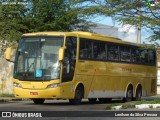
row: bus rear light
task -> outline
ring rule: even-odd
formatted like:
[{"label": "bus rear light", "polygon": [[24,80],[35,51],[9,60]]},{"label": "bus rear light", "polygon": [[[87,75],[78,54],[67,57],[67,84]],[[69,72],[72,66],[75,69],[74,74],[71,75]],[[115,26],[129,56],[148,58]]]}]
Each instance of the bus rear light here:
[{"label": "bus rear light", "polygon": [[22,85],[19,83],[14,82],[13,85],[15,87],[22,88]]}]

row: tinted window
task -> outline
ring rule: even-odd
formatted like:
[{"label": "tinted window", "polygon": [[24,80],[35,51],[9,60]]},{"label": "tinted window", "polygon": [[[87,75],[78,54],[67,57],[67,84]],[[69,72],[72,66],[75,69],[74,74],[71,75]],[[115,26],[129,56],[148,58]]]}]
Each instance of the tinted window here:
[{"label": "tinted window", "polygon": [[74,72],[75,71],[76,57],[77,42],[77,38],[75,37],[67,37],[66,40],[66,48],[64,56],[63,64],[63,68],[62,71],[63,69],[62,76],[62,82],[65,82],[73,80]]},{"label": "tinted window", "polygon": [[141,50],[141,63],[144,64],[148,64],[148,54],[147,50]]},{"label": "tinted window", "polygon": [[92,57],[92,41],[91,40],[87,40],[82,38],[80,41],[80,51],[79,58],[82,59],[91,59]]},{"label": "tinted window", "polygon": [[121,46],[120,49],[121,57],[121,61],[131,62],[131,52],[130,47],[126,46]]},{"label": "tinted window", "polygon": [[103,61],[107,60],[119,62],[128,62],[136,64],[144,64],[155,65],[155,51],[153,50],[149,50],[143,49],[137,46],[134,46],[122,44],[113,43],[109,42],[105,42],[96,40],[87,39],[85,38],[81,38],[80,41],[80,45],[79,58],[82,59],[87,59]]},{"label": "tinted window", "polygon": [[141,53],[138,49],[138,47],[134,47],[136,48],[132,48],[131,51],[131,61],[134,63],[140,63],[140,57]]},{"label": "tinted window", "polygon": [[156,55],[155,51],[153,50],[148,50],[148,63],[152,65],[155,65]]},{"label": "tinted window", "polygon": [[119,59],[119,46],[117,45],[111,44],[109,44],[107,45],[108,49],[108,60],[118,61]]},{"label": "tinted window", "polygon": [[106,60],[106,50],[105,43],[101,42],[94,42],[93,47],[93,58],[95,59],[102,60]]}]

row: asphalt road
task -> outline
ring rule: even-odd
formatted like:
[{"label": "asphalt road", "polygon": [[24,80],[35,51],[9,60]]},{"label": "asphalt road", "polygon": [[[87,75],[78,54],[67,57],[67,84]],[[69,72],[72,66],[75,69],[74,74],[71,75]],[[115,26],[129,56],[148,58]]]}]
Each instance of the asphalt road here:
[{"label": "asphalt road", "polygon": [[[70,105],[68,101],[69,100],[46,100],[44,104],[42,105],[36,105],[31,101],[12,101],[1,103],[0,104],[0,111],[3,112],[12,112],[12,114],[12,118],[9,118],[14,120],[21,119],[23,118],[21,118],[18,117],[17,119],[16,115],[19,115],[15,113],[19,113],[20,113],[24,115],[26,114],[28,117],[28,113],[40,113],[42,116],[42,118],[24,118],[23,119],[45,120],[54,120],[52,119],[61,120],[82,120],[80,119],[87,120],[136,120],[150,120],[150,119],[154,120],[158,120],[160,117],[135,117],[115,116],[115,114],[123,113],[125,114],[129,114],[131,110],[115,111],[109,111],[105,110],[106,104],[111,104],[109,103],[103,104],[98,103],[98,102],[95,104],[90,104],[88,101],[84,100],[81,105]],[[122,102],[119,100],[115,100],[111,103],[117,103]],[[144,112],[137,110],[132,111],[135,112],[142,112],[142,113]],[[145,98],[148,99],[156,99],[154,98]],[[0,118],[1,119],[6,119],[8,120],[8,118]],[[45,117],[45,115],[50,115],[47,117]],[[152,112],[154,113],[154,111],[152,108]],[[155,114],[157,111],[158,110],[155,110]],[[13,118],[14,115],[16,118]]]},{"label": "asphalt road", "polygon": [[78,105],[73,105],[69,104],[68,100],[46,100],[43,105],[38,105],[34,104],[31,100],[27,101],[12,101],[1,103],[0,104],[0,108],[1,110],[10,111],[85,111],[83,110],[88,111],[93,111],[98,110],[96,111],[101,111],[105,110],[106,104],[116,103],[120,103],[122,101],[118,100],[114,100],[113,102],[107,103],[102,104],[97,102],[98,103],[92,104],[87,101],[88,100],[84,100],[83,99],[82,104]]}]

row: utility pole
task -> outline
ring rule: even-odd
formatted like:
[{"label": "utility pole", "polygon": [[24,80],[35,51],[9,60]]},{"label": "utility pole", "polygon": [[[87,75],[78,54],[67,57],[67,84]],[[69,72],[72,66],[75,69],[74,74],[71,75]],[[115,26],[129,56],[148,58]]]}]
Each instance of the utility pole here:
[{"label": "utility pole", "polygon": [[140,44],[141,42],[141,25],[139,24],[137,28],[137,43]]},{"label": "utility pole", "polygon": [[139,7],[137,12],[138,14],[138,20],[137,33],[137,43],[140,44],[141,42],[141,17],[140,19],[141,13],[141,0],[138,0],[138,7]]}]

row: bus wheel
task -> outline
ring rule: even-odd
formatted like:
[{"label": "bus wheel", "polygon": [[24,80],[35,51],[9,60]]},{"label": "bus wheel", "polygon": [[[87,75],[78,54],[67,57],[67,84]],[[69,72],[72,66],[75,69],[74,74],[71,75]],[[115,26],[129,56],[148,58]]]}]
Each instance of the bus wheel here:
[{"label": "bus wheel", "polygon": [[90,98],[88,99],[90,103],[96,103],[97,99],[98,98]]},{"label": "bus wheel", "polygon": [[84,94],[84,90],[83,87],[79,85],[76,89],[75,91],[75,95],[74,99],[69,99],[69,101],[70,103],[75,105],[80,104],[81,104],[82,99]]},{"label": "bus wheel", "polygon": [[135,100],[137,101],[141,101],[142,91],[141,87],[139,85],[136,91],[136,96]]},{"label": "bus wheel", "polygon": [[123,102],[128,102],[132,101],[133,97],[133,91],[132,86],[129,86],[127,90],[126,96],[127,97],[123,99]]},{"label": "bus wheel", "polygon": [[98,99],[100,103],[104,103],[111,102],[112,98],[98,98]]},{"label": "bus wheel", "polygon": [[45,100],[46,99],[32,99],[35,104],[43,104]]}]

